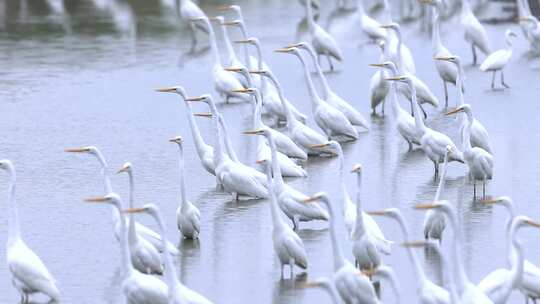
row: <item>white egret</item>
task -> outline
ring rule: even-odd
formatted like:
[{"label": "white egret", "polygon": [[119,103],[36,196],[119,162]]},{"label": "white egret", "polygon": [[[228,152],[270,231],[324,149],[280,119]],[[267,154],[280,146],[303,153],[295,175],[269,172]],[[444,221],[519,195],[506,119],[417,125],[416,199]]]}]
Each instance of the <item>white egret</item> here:
[{"label": "white egret", "polygon": [[[446,221],[444,215],[439,210],[435,209],[429,209],[426,213],[424,218],[423,227],[424,239],[434,239],[442,241],[442,235],[446,225]],[[434,201],[439,201],[444,185],[446,177],[447,169],[448,157],[451,151],[451,146],[447,146],[442,167],[442,171],[439,182],[434,199]]]},{"label": "white egret", "polygon": [[[392,106],[392,110],[396,123],[396,127],[398,131],[407,143],[409,148],[409,151],[413,149],[413,144],[420,145],[420,141],[416,131],[415,119],[406,111],[400,106],[398,98],[397,84],[393,82],[389,82],[391,87],[393,95]],[[370,64],[370,66],[388,69],[392,72],[392,76],[397,76],[397,71],[396,67],[394,63],[390,61],[386,61],[380,64]],[[411,108],[412,106],[412,100],[411,103]]]},{"label": "white egret", "polygon": [[479,50],[486,55],[491,53],[488,36],[485,29],[482,25],[478,20],[472,11],[470,5],[469,0],[461,0],[461,24],[464,30],[464,37],[467,42],[470,43],[473,57],[473,65],[476,65],[477,61],[477,54],[476,49],[480,49]]},{"label": "white egret", "polygon": [[[107,194],[112,192],[112,188],[108,172],[108,165],[100,150],[94,146],[88,146],[84,147],[72,148],[65,149],[65,152],[72,153],[85,153],[96,157],[99,162],[101,167],[100,172],[102,176],[104,184],[105,192]],[[162,247],[161,237],[158,233],[140,223],[136,223],[135,227],[136,229],[137,235],[145,239],[158,249],[161,252],[165,250],[174,255],[178,255],[179,251],[174,244],[168,243],[167,248]],[[118,241],[120,239],[122,229],[120,218],[120,214],[118,213],[116,208],[112,208],[113,222],[115,226],[115,235]],[[126,220],[127,225],[130,220]]]},{"label": "white egret", "polygon": [[[226,27],[224,17],[222,16],[217,16],[208,19],[217,22],[223,38],[223,43],[225,47],[225,53],[227,58],[224,66],[231,67],[229,66],[240,67],[244,67],[244,64],[239,60],[233,47]],[[237,79],[241,82],[244,87],[248,85],[244,77],[238,75]]]},{"label": "white egret", "polygon": [[274,190],[279,206],[285,214],[292,222],[295,230],[298,228],[300,221],[322,220],[328,220],[329,216],[327,212],[322,207],[315,203],[307,205],[302,203],[308,196],[295,189],[288,185],[283,181],[281,172],[277,157],[275,141],[269,128],[265,128],[247,131],[243,134],[264,136],[267,140],[270,146],[271,152],[271,158],[273,177],[274,175],[273,184]]},{"label": "white egret", "polygon": [[37,254],[29,248],[23,240],[21,235],[18,210],[16,198],[16,174],[14,166],[10,160],[0,160],[0,169],[6,171],[10,178],[8,204],[9,202],[8,232],[8,236],[6,250],[7,265],[11,274],[12,283],[19,293],[21,297],[21,303],[28,303],[30,294],[40,293],[46,295],[53,301],[60,301],[60,292],[57,287],[55,280]]},{"label": "white egret", "polygon": [[300,283],[297,287],[302,288],[319,288],[323,290],[329,295],[331,299],[333,304],[337,304],[341,303],[340,300],[340,296],[337,292],[333,284],[332,280],[325,277],[320,277],[309,281]]},{"label": "white egret", "polygon": [[[176,269],[169,255],[164,255],[165,265],[165,276],[168,287],[168,294],[169,304],[181,304],[185,303],[194,304],[210,304],[213,303],[200,294],[188,288],[180,282],[176,273]],[[147,204],[140,208],[130,208],[123,211],[129,213],[147,213],[155,219],[159,227],[162,239],[166,242],[166,226],[161,215],[159,207],[153,204]]]},{"label": "white egret", "polygon": [[[428,279],[420,262],[416,253],[412,247],[406,246],[411,263],[413,266],[417,280],[417,293],[421,303],[426,304],[450,304],[450,294],[443,288],[435,284]],[[410,242],[409,235],[409,230],[401,213],[397,208],[389,208],[378,211],[371,211],[367,213],[371,215],[389,217],[397,222],[403,235],[404,241],[406,243]]]},{"label": "white egret", "polygon": [[509,89],[509,87],[504,80],[504,72],[503,70],[512,57],[513,45],[511,37],[518,37],[512,30],[506,30],[505,36],[506,48],[498,50],[488,55],[486,59],[482,63],[479,68],[482,72],[492,72],[492,77],[491,88],[494,89],[495,78],[497,71],[501,71],[501,85]]},{"label": "white egret", "polygon": [[[331,148],[334,152],[335,150],[339,160],[339,183],[342,189],[344,222],[351,240],[355,238],[355,227],[357,224],[357,217],[359,212],[362,214],[363,230],[374,238],[378,250],[386,254],[389,254],[391,250],[391,246],[392,242],[386,239],[379,226],[370,215],[362,211],[361,206],[355,205],[352,201],[345,185],[344,158],[341,146],[337,141],[328,141],[327,143],[313,146],[314,149],[320,149]],[[361,166],[357,165],[352,169],[352,173],[359,173]],[[358,187],[357,191],[360,191],[360,184],[359,182]],[[360,202],[359,197],[357,197],[357,204]]]},{"label": "white egret", "polygon": [[445,115],[450,115],[462,112],[467,115],[468,123],[463,130],[462,139],[462,146],[464,159],[469,168],[473,180],[474,190],[474,197],[476,197],[476,180],[482,181],[483,185],[483,195],[485,199],[485,185],[487,180],[493,178],[493,157],[490,153],[483,149],[478,147],[472,147],[470,141],[471,128],[473,121],[471,106],[466,103],[455,110],[448,113]]},{"label": "white egret", "polygon": [[190,239],[198,239],[199,237],[201,227],[200,220],[200,212],[196,206],[194,205],[187,199],[184,172],[183,142],[182,137],[179,136],[169,139],[169,142],[177,144],[179,149],[179,166],[180,188],[181,199],[180,200],[180,206],[176,209],[177,226],[183,237]]},{"label": "white egret", "polygon": [[272,236],[274,250],[281,264],[281,277],[283,278],[284,269],[285,265],[289,265],[290,269],[291,279],[293,275],[294,264],[303,269],[307,269],[308,265],[306,251],[303,243],[300,238],[283,220],[274,190],[272,175],[272,168],[270,160],[260,160],[259,162],[264,166],[267,178],[267,184],[269,185],[271,214],[273,223]]},{"label": "white egret", "polygon": [[319,192],[303,201],[307,204],[318,201],[326,205],[330,215],[330,233],[332,244],[334,271],[333,280],[336,288],[342,300],[348,303],[359,303],[374,304],[379,303],[372,284],[369,279],[351,264],[344,256],[337,234],[336,214],[328,196],[323,192]]},{"label": "white egret", "polygon": [[316,52],[319,59],[322,54],[326,56],[331,70],[335,69],[334,68],[331,57],[340,62],[343,60],[342,52],[337,43],[332,36],[319,25],[315,21],[313,15],[311,4],[312,0],[307,0],[306,9],[307,22],[309,30],[311,37],[311,42]]},{"label": "white egret", "polygon": [[299,59],[302,65],[310,96],[314,118],[317,124],[323,131],[329,140],[332,136],[337,137],[344,137],[345,140],[354,140],[358,139],[358,132],[343,113],[320,98],[313,84],[310,73],[303,57],[300,53],[297,48],[293,47],[294,48],[278,49],[278,52],[293,54]]},{"label": "white egret", "polygon": [[338,95],[333,91],[332,91],[324,74],[317,60],[315,51],[313,49],[308,43],[304,42],[300,42],[287,47],[296,47],[300,49],[306,50],[311,57],[319,77],[322,84],[323,94],[323,99],[329,104],[343,113],[353,126],[358,126],[369,130],[369,124],[359,111],[352,107],[350,103],[346,101]]},{"label": "white egret", "polygon": [[[372,114],[375,115],[377,106],[381,104],[382,114],[384,117],[385,109],[385,101],[389,91],[390,87],[389,82],[385,80],[388,77],[387,72],[383,69],[378,69],[373,75],[370,80],[369,92],[371,104]],[[385,50],[386,44],[384,41],[380,41],[378,44],[381,50],[381,62],[385,61]]]},{"label": "white egret", "polygon": [[[490,142],[488,133],[484,126],[475,118],[473,116],[473,122],[471,126],[471,138],[470,142],[473,147],[479,147],[489,152],[491,152]],[[457,81],[459,100],[459,106],[465,105],[463,90],[463,86],[465,78],[463,67],[461,63],[461,59],[457,56],[450,56],[448,57],[436,57],[436,60],[441,61],[448,61],[453,63],[457,66],[458,70],[458,76]],[[461,135],[466,124],[466,119],[464,119],[461,125],[460,130]]]},{"label": "white egret", "polygon": [[423,248],[429,250],[433,250],[440,259],[440,266],[439,268],[443,276],[443,282],[446,286],[448,290],[450,297],[450,303],[459,303],[458,301],[459,297],[455,283],[454,277],[452,274],[453,270],[448,262],[447,258],[445,256],[442,252],[439,244],[433,241],[427,240],[421,241],[414,241],[406,242],[402,244],[404,247],[419,248]]},{"label": "white egret", "polygon": [[217,92],[220,96],[225,98],[225,102],[228,103],[230,98],[238,98],[247,102],[246,95],[233,93],[230,91],[236,90],[244,88],[243,87],[239,80],[232,74],[224,70],[223,67],[218,47],[215,33],[212,27],[211,27],[209,19],[205,17],[198,18],[192,20],[195,22],[202,23],[209,27],[209,37],[211,48],[214,58],[215,63],[213,67],[212,72],[214,87]]},{"label": "white egret", "polygon": [[522,285],[524,274],[524,256],[522,244],[517,238],[517,233],[520,228],[528,225],[529,226],[539,228],[540,224],[525,216],[517,216],[512,221],[509,234],[507,237],[508,254],[509,260],[513,260],[513,262],[510,269],[504,268],[497,269],[489,273],[477,286],[495,303],[500,304],[506,303],[512,291]]},{"label": "white egret", "polygon": [[186,101],[187,95],[184,89],[180,86],[176,86],[174,87],[157,89],[158,92],[162,92],[175,93],[181,96],[184,101],[187,110],[186,112],[193,140],[195,144],[196,151],[199,158],[204,169],[211,174],[215,176],[215,166],[213,160],[213,148],[205,142],[201,135],[200,131],[196,122],[193,114],[193,110],[190,102]]},{"label": "white egret", "polygon": [[[521,292],[527,299],[527,303],[529,298],[534,300],[540,298],[540,268],[538,267],[528,260],[524,260],[524,273],[521,281],[518,287]],[[505,229],[507,241],[510,239],[511,225],[515,217],[513,203],[510,197],[503,196],[481,201],[484,204],[491,205],[489,204],[501,205],[508,211],[508,217],[506,221]],[[516,263],[516,256],[515,252],[512,252],[509,257],[509,261],[510,267]],[[513,250],[513,247],[508,248]]]},{"label": "white egret", "polygon": [[[237,19],[230,21],[225,22],[224,25],[229,26],[235,26],[239,28],[242,36],[244,40],[248,38],[248,34],[247,29],[243,16],[241,7],[238,5],[224,5],[216,8],[220,11],[233,11],[236,15]],[[258,64],[256,59],[252,56],[250,56],[248,51],[247,46],[244,45],[243,49],[244,57],[244,64],[251,70]]]},{"label": "white egret", "polygon": [[419,106],[416,97],[416,91],[410,77],[406,76],[389,77],[387,80],[405,82],[408,86],[412,93],[412,100],[417,138],[419,138],[420,146],[426,155],[434,164],[435,175],[437,176],[439,172],[439,163],[443,161],[444,155],[448,146],[450,145],[452,149],[451,153],[449,155],[449,161],[455,161],[464,162],[462,152],[458,150],[456,146],[448,136],[425,126],[424,122],[420,116]]},{"label": "white egret", "polygon": [[[400,27],[398,23],[390,23],[379,26],[383,29],[390,30],[387,35],[386,44],[388,55],[388,59],[396,63],[398,70],[402,73],[408,73],[415,74],[416,72],[414,60],[411,52],[409,48],[404,44],[402,40],[402,36]],[[389,35],[391,31],[392,35]]]},{"label": "white egret", "polygon": [[285,127],[288,136],[309,155],[318,155],[323,154],[332,155],[336,153],[330,149],[318,149],[316,150],[312,148],[313,145],[325,143],[327,139],[316,131],[298,121],[293,115],[285,99],[281,86],[272,72],[268,70],[262,71],[252,71],[251,73],[259,74],[270,79],[273,83],[277,90],[287,117],[287,123]]},{"label": "white egret", "polygon": [[387,35],[387,31],[379,26],[382,25],[376,20],[369,16],[365,11],[363,0],[357,0],[357,10],[360,18],[360,27],[362,31],[370,40],[374,41],[385,40]]},{"label": "white egret", "polygon": [[180,0],[179,7],[180,15],[187,23],[188,21],[191,31],[192,45],[192,49],[194,49],[197,43],[196,30],[198,29],[208,34],[209,33],[209,29],[207,24],[201,24],[193,21],[193,19],[202,18],[206,17],[203,11],[191,0]]},{"label": "white egret", "polygon": [[[274,129],[270,129],[274,136],[279,154],[283,154],[289,157],[295,158],[303,160],[307,160],[307,154],[288,136]],[[244,93],[253,96],[254,110],[253,120],[255,129],[260,128],[265,125],[261,118],[263,99],[261,96],[261,90],[251,86],[246,89],[237,90],[237,93]],[[244,68],[227,68],[226,70],[240,73],[244,76],[249,84],[252,84],[252,79],[249,72]]]},{"label": "white egret", "polygon": [[377,280],[382,279],[386,280],[391,285],[394,295],[396,303],[401,303],[401,289],[400,284],[396,275],[394,271],[390,266],[385,265],[381,265],[376,268],[370,271],[364,271],[364,274],[368,275],[373,281]]},{"label": "white egret", "polygon": [[[307,160],[307,156],[303,150],[296,146],[292,140],[278,131],[268,128],[272,132],[276,142],[278,164],[284,177],[307,177],[307,172],[302,167],[298,165],[286,155],[279,150],[277,143],[279,138],[280,143],[283,143],[285,139],[289,141],[292,146],[300,152],[304,154]],[[253,128],[254,130],[266,127],[261,120],[261,98],[258,89],[254,88],[249,88],[238,92],[255,95],[255,107],[253,117]],[[269,147],[266,143],[263,138],[258,137],[256,141],[257,143],[257,160],[271,159],[271,152]]]},{"label": "white egret", "polygon": [[[279,120],[287,120],[286,111],[280,100],[279,94],[275,86],[268,86],[266,77],[261,76],[257,74],[254,74],[254,80],[260,77],[260,88],[263,99],[263,106],[266,111],[266,113],[275,117]],[[260,43],[258,39],[253,37],[245,40],[235,41],[235,42],[243,44],[251,44],[256,48],[258,61],[257,66],[257,71],[269,70],[268,66],[263,61]],[[308,118],[302,113],[289,101],[285,100],[290,110],[297,120],[305,123]]]},{"label": "white egret", "polygon": [[381,265],[382,261],[381,253],[388,254],[390,245],[384,240],[377,239],[372,231],[367,229],[373,228],[366,225],[363,218],[372,216],[367,214],[365,216],[362,210],[361,197],[362,167],[359,163],[353,167],[352,172],[357,174],[357,187],[356,212],[356,218],[354,230],[352,237],[353,246],[352,251],[355,258],[355,265],[362,270],[370,270],[378,267]]},{"label": "white egret", "polygon": [[454,235],[452,250],[452,264],[455,269],[454,275],[454,279],[460,297],[458,303],[471,304],[493,304],[493,302],[475,285],[471,282],[467,275],[463,261],[462,252],[462,231],[459,225],[455,209],[449,202],[445,201],[432,202],[434,203],[416,205],[414,208],[419,210],[438,209],[445,214],[453,231]]},{"label": "white egret", "polygon": [[[129,217],[128,230],[128,243],[132,262],[135,269],[142,273],[151,274],[163,274],[163,267],[160,254],[154,246],[143,238],[138,235],[135,228],[135,221],[132,215]],[[127,173],[129,180],[129,207],[134,208],[135,204],[133,168],[131,163],[127,162],[120,169],[116,174]]]},{"label": "white egret", "polygon": [[226,192],[232,193],[234,199],[238,200],[241,195],[257,198],[265,198],[268,196],[267,185],[258,176],[263,174],[243,164],[236,159],[235,155],[230,156],[225,153],[225,149],[223,145],[222,130],[219,124],[220,115],[210,95],[203,95],[199,97],[188,98],[187,101],[204,102],[208,104],[212,112],[212,120],[216,134],[214,146],[214,162],[216,166],[216,176]]},{"label": "white egret", "polygon": [[[443,45],[440,34],[440,23],[439,14],[440,6],[443,5],[441,0],[422,0],[421,2],[432,5],[432,50],[434,58],[452,56],[452,53]],[[458,69],[456,66],[446,61],[434,60],[435,66],[444,86],[445,98],[445,106],[448,107],[448,83],[455,85],[457,85]]]},{"label": "white egret", "polygon": [[[157,304],[168,304],[168,290],[167,285],[156,277],[144,274],[133,268],[128,246],[127,235],[128,234],[125,216],[121,214],[122,210],[122,200],[116,193],[110,193],[104,196],[85,199],[89,203],[99,204],[103,203],[110,204],[116,211],[119,215],[120,221],[120,241],[122,273],[122,291],[126,299],[128,304],[144,304],[148,303]],[[162,246],[168,242],[162,242]],[[162,240],[160,235],[160,241]]]}]

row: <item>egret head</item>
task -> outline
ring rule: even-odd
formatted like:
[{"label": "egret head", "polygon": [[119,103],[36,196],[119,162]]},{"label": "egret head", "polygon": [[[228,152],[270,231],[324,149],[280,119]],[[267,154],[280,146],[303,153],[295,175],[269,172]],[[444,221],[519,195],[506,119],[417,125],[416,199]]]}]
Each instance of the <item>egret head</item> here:
[{"label": "egret head", "polygon": [[243,132],[243,134],[248,135],[259,135],[264,136],[266,137],[271,136],[270,131],[268,128],[264,127],[256,130],[251,130]]},{"label": "egret head", "polygon": [[442,61],[446,61],[451,62],[457,64],[461,61],[459,56],[455,55],[451,55],[449,56],[438,56],[434,58],[437,60]]},{"label": "egret head", "polygon": [[201,16],[203,17],[199,17],[190,19],[190,21],[195,22],[209,22],[208,18],[205,16]]},{"label": "egret head", "polygon": [[183,140],[181,136],[176,136],[174,137],[169,139],[170,144],[171,143],[174,143],[178,145],[180,149],[181,147],[182,149]]},{"label": "egret head", "polygon": [[213,17],[210,17],[209,19],[210,21],[214,21],[221,25],[224,25],[225,24],[225,20],[223,16],[217,16]]},{"label": "egret head", "polygon": [[241,7],[237,5],[221,5],[223,6],[219,6],[216,8],[220,11],[233,11],[237,14],[241,14]]},{"label": "egret head", "polygon": [[317,144],[309,146],[313,149],[318,149],[329,148],[334,151],[341,151],[341,146],[338,142],[334,140],[330,140],[325,143]]},{"label": "egret head", "polygon": [[280,48],[275,50],[275,52],[290,54],[294,54],[298,56],[299,56],[299,53],[298,48],[294,47],[286,47],[284,48]]},{"label": "egret head", "polygon": [[389,77],[385,79],[388,81],[395,81],[404,83],[412,85],[412,81],[411,78],[405,75],[400,75],[402,76]]},{"label": "egret head", "polygon": [[145,213],[154,216],[158,214],[159,214],[159,208],[157,205],[153,204],[146,204],[141,207],[137,208],[130,208],[122,210],[123,213],[129,213],[127,214],[138,213]]},{"label": "egret head", "polygon": [[258,91],[258,89],[253,87],[252,88],[248,88],[233,90],[230,92],[237,93],[242,93],[252,95],[256,94]]},{"label": "egret head", "polygon": [[87,146],[83,147],[69,148],[65,149],[65,152],[72,153],[85,153],[95,155],[99,154],[99,151],[97,147],[93,146]]},{"label": "egret head", "polygon": [[472,110],[470,105],[468,104],[464,104],[454,110],[451,111],[445,114],[447,116],[453,115],[454,114],[461,113],[472,114]]},{"label": "egret head", "polygon": [[228,67],[223,69],[226,71],[239,73],[247,77],[248,77],[249,72],[246,67],[240,66],[236,67]]},{"label": "egret head", "polygon": [[212,113],[208,112],[201,112],[197,113],[194,113],[194,116],[206,118],[211,118],[213,117]]},{"label": "egret head", "polygon": [[121,199],[119,195],[115,193],[110,193],[104,196],[100,196],[92,197],[85,199],[85,202],[90,203],[96,203],[94,204],[101,203],[105,203],[115,205],[120,207],[121,205]]},{"label": "egret head", "polygon": [[243,40],[238,40],[234,41],[234,43],[243,44],[259,45],[259,41],[258,39],[254,37],[250,37],[250,38]]},{"label": "egret head", "polygon": [[373,211],[367,211],[366,213],[373,216],[383,216],[391,218],[397,218],[401,217],[401,212],[396,208],[387,208],[385,209]]},{"label": "egret head", "polygon": [[311,53],[315,54],[315,52],[312,46],[312,45],[307,42],[297,42],[299,43],[294,43],[287,46],[286,48],[296,48],[305,50]]},{"label": "egret head", "polygon": [[232,26],[243,27],[244,25],[243,21],[241,20],[231,20],[233,21],[228,21],[223,23],[223,25],[228,26]]},{"label": "egret head", "polygon": [[181,95],[184,99],[186,96],[186,94],[184,88],[181,86],[171,86],[173,87],[161,88],[156,89],[157,92],[171,93],[175,93]]},{"label": "egret head", "polygon": [[455,211],[454,207],[447,201],[441,200],[440,201],[430,202],[432,203],[418,204],[413,207],[413,208],[417,210],[425,210],[434,209],[442,211],[448,216],[455,216]]},{"label": "egret head", "polygon": [[540,228],[540,223],[536,221],[535,221],[528,217],[523,215],[519,215],[515,217],[514,218],[511,225],[511,230],[515,230],[522,227],[527,226],[538,228]]},{"label": "egret head", "polygon": [[272,73],[268,70],[264,70],[264,69],[262,70],[253,70],[249,71],[249,73],[263,76],[271,78],[272,77],[273,77]]},{"label": "egret head", "polygon": [[122,167],[116,172],[116,174],[125,173],[131,174],[132,172],[132,164],[129,162],[125,162]]},{"label": "egret head", "polygon": [[521,17],[519,19],[520,22],[527,22],[534,23],[538,23],[538,19],[535,17],[531,15],[527,16]]},{"label": "egret head", "polygon": [[496,197],[480,201],[482,204],[487,205],[500,205],[504,206],[507,210],[509,210],[513,209],[513,203],[511,198],[507,196],[499,196],[501,197]]},{"label": "egret head", "polygon": [[354,173],[361,174],[362,170],[362,166],[359,162],[358,164],[356,164],[352,167],[351,172],[352,173]]},{"label": "egret head", "polygon": [[212,102],[212,100],[211,95],[207,94],[203,94],[203,95],[196,97],[189,97],[185,99],[186,101],[193,102],[203,102],[210,105]]}]

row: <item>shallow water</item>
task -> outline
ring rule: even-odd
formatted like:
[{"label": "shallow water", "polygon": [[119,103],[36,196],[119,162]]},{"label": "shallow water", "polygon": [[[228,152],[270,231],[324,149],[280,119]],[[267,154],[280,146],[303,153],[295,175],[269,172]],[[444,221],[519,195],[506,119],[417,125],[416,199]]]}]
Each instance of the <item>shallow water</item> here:
[{"label": "shallow water", "polygon": [[[0,157],[12,159],[17,169],[17,193],[24,239],[40,256],[58,281],[64,303],[121,303],[119,247],[113,235],[109,207],[84,205],[83,198],[103,193],[97,162],[90,156],[71,155],[63,152],[66,147],[92,144],[100,148],[109,162],[111,173],[127,160],[134,164],[137,203],[159,203],[168,225],[168,237],[180,246],[182,253],[177,262],[180,277],[185,284],[217,303],[321,303],[325,296],[321,290],[295,288],[307,276],[301,275],[292,280],[280,280],[279,265],[272,250],[270,210],[266,201],[232,202],[230,196],[215,190],[215,178],[204,171],[198,160],[179,96],[154,93],[155,87],[182,84],[191,95],[212,92],[210,74],[212,59],[208,52],[195,56],[187,55],[189,37],[170,2],[144,1],[67,1],[64,8],[51,9],[47,1],[0,2],[0,137]],[[359,162],[364,165],[363,204],[367,210],[396,206],[402,210],[415,236],[420,238],[423,214],[410,208],[413,204],[432,200],[436,189],[432,165],[419,151],[407,152],[407,146],[394,129],[391,116],[369,116],[368,87],[373,70],[367,64],[379,61],[378,50],[357,34],[354,16],[334,14],[329,23],[330,30],[339,40],[345,52],[345,63],[338,65],[339,72],[327,74],[334,89],[370,119],[372,129],[356,142],[344,145],[346,169]],[[540,129],[536,123],[540,104],[539,62],[526,54],[528,48],[521,37],[516,43],[514,58],[506,70],[506,79],[512,89],[492,92],[489,88],[490,76],[468,66],[466,99],[473,107],[475,115],[489,131],[495,159],[495,177],[488,187],[489,196],[508,195],[513,198],[518,212],[540,220],[538,169],[540,149]],[[487,208],[472,201],[472,188],[465,165],[451,163],[443,196],[458,206],[465,232],[465,259],[471,280],[478,282],[492,269],[505,265],[503,229],[507,214],[500,208]],[[310,113],[310,103],[300,66],[295,58],[271,52],[295,39],[303,11],[295,1],[289,6],[289,1],[242,1],[249,32],[261,39],[265,58],[282,83],[287,97],[303,112]],[[180,242],[175,225],[175,212],[179,197],[176,147],[166,140],[179,134],[185,137],[188,196],[202,212],[202,231],[200,243]],[[308,279],[332,274],[332,256],[327,225],[323,223],[302,224],[301,236],[308,252]],[[309,178],[289,180],[291,184],[308,194],[323,190],[329,192],[339,212],[338,159],[310,159],[306,166]],[[429,84],[439,98],[443,99],[442,86],[432,63],[430,39],[416,23],[404,25],[404,39],[414,53],[418,76]],[[251,126],[248,104],[221,106],[240,159],[254,161],[254,140],[239,133]],[[395,269],[401,281],[403,303],[415,302],[414,274],[404,250],[397,245],[384,261]],[[443,38],[447,46],[469,63],[471,56],[454,19],[443,25]],[[19,296],[11,285],[6,263],[0,263],[0,303],[16,303]],[[456,120],[444,117],[442,108],[429,110],[429,125],[456,137]],[[539,265],[539,232],[530,229],[521,233],[528,259]],[[486,27],[494,47],[504,46],[503,32],[510,25],[490,26]],[[389,220],[377,219],[388,238],[400,243],[402,235]],[[342,246],[348,258],[353,260],[341,217],[337,217]],[[127,179],[124,175],[112,177],[114,190],[126,197]],[[431,278],[438,283],[437,260],[427,256],[425,264]],[[209,121],[199,121],[204,138],[211,143],[212,131]],[[0,197],[7,197],[7,177],[0,173]],[[210,15],[217,14],[213,1],[205,1],[202,8]],[[355,177],[346,173],[349,194],[354,195]],[[393,303],[394,299],[388,288],[383,288],[383,301]],[[8,212],[0,212],[0,227],[7,227]],[[331,8],[325,6],[321,24],[326,24]],[[451,88],[451,106],[457,101],[456,90]],[[141,215],[140,221],[155,227],[150,219]],[[514,293],[511,302],[523,301],[519,293]],[[7,239],[7,229],[0,229],[0,238]],[[445,240],[442,247],[447,252],[452,242]],[[0,249],[0,260],[5,260],[5,251]]]}]

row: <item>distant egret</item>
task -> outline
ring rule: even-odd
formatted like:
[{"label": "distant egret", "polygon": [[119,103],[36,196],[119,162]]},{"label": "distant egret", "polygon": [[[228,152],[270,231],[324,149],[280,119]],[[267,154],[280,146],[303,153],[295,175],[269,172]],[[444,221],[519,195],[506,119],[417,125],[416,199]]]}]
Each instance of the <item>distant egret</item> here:
[{"label": "distant egret", "polygon": [[482,63],[479,68],[482,72],[492,72],[492,77],[491,88],[494,89],[495,78],[497,71],[501,71],[501,83],[504,87],[509,88],[509,86],[505,83],[504,78],[504,72],[503,70],[512,57],[512,42],[511,37],[518,37],[512,30],[507,30],[505,34],[506,48],[504,49],[498,50],[490,54]]}]

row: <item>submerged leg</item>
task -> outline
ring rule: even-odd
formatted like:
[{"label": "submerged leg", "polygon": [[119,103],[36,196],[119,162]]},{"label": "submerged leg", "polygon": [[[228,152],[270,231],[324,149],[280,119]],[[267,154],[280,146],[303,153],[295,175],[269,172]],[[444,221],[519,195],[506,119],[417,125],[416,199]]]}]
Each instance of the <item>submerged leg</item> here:
[{"label": "submerged leg", "polygon": [[502,69],[501,72],[501,83],[505,88],[509,88],[511,87],[507,85],[504,80],[504,73]]},{"label": "submerged leg", "polygon": [[473,176],[473,201],[476,201],[476,178],[475,180]]},{"label": "submerged leg", "polygon": [[448,108],[448,93],[447,82],[443,80],[444,87],[445,97],[445,107]]},{"label": "submerged leg", "polygon": [[493,71],[492,76],[491,88],[492,90],[494,89],[494,85],[496,73],[496,71]]},{"label": "submerged leg", "polygon": [[483,199],[487,198],[486,197],[486,193],[485,191],[486,185],[486,179],[484,176],[483,183]]},{"label": "submerged leg", "polygon": [[334,66],[333,66],[331,58],[329,54],[326,55],[330,68],[331,72],[332,71],[334,70]]},{"label": "submerged leg", "polygon": [[477,57],[476,50],[474,44],[471,44],[473,59],[473,65],[476,65],[477,63]]}]

